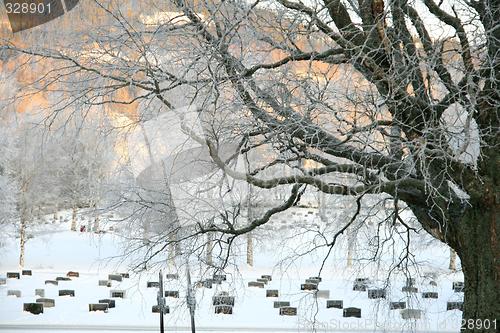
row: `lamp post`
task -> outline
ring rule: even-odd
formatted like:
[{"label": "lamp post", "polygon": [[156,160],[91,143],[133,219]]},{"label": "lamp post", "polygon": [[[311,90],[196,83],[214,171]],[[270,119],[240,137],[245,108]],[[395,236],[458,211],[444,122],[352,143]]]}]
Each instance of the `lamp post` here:
[{"label": "lamp post", "polygon": [[163,296],[163,277],[162,272],[160,269],[159,276],[159,289],[157,299],[159,309],[160,317],[160,333],[164,333],[164,320],[165,304],[165,300]]}]

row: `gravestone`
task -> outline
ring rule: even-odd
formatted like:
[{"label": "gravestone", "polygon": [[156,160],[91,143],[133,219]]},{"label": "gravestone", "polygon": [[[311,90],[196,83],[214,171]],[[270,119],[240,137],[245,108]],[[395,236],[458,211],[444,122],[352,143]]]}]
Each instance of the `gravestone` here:
[{"label": "gravestone", "polygon": [[266,297],[279,297],[279,291],[277,290],[266,290]]},{"label": "gravestone", "polygon": [[45,283],[45,285],[49,284],[57,286],[58,285],[58,281],[54,280],[46,280]]},{"label": "gravestone", "polygon": [[45,297],[45,290],[43,289],[35,289],[35,296],[44,297]]},{"label": "gravestone", "polygon": [[436,292],[423,292],[422,294],[422,298],[427,299],[437,299],[438,297],[438,293]]},{"label": "gravestone", "polygon": [[7,292],[7,296],[15,296],[19,298],[20,296],[21,298],[21,291],[19,290],[8,290]]},{"label": "gravestone", "polygon": [[79,277],[79,272],[70,271],[65,275],[68,277]]},{"label": "gravestone", "polygon": [[179,291],[165,291],[165,297],[175,298],[179,298]]},{"label": "gravestone", "polygon": [[312,291],[317,290],[318,286],[317,284],[313,283],[304,283],[306,284],[301,284],[301,290],[308,291]]},{"label": "gravestone", "polygon": [[452,289],[456,292],[464,292],[464,282],[453,282],[452,287]]},{"label": "gravestone", "polygon": [[108,276],[108,280],[121,282],[123,278],[120,274],[109,274]]},{"label": "gravestone", "polygon": [[232,314],[233,312],[233,307],[229,305],[218,305],[216,306],[215,307],[215,314]]},{"label": "gravestone", "polygon": [[370,289],[372,290],[368,290],[368,298],[371,299],[386,298],[386,290],[382,289]]},{"label": "gravestone", "polygon": [[36,303],[40,303],[43,304],[44,308],[56,307],[55,306],[55,301],[54,299],[46,298],[42,298],[44,297],[36,299]]},{"label": "gravestone", "polygon": [[226,281],[226,275],[222,274],[214,274],[213,276],[213,280],[218,281]]},{"label": "gravestone", "polygon": [[18,279],[20,278],[20,274],[17,272],[7,272],[6,277],[9,278],[14,278]]},{"label": "gravestone", "polygon": [[367,286],[363,284],[356,284],[356,282],[353,286],[353,291],[363,291],[363,292],[367,290]]},{"label": "gravestone", "polygon": [[288,307],[290,306],[290,302],[288,301],[275,301],[273,305],[274,307],[275,308]]},{"label": "gravestone", "polygon": [[123,277],[121,278],[130,278],[130,274],[128,273],[121,273],[119,274]]},{"label": "gravestone", "polygon": [[306,278],[305,283],[310,283],[319,284],[320,281],[316,279],[307,279]]},{"label": "gravestone", "polygon": [[361,310],[360,308],[350,307],[348,308],[343,309],[343,317],[350,317],[361,318]]},{"label": "gravestone", "polygon": [[463,302],[447,302],[447,311],[458,309],[457,310],[463,311]]},{"label": "gravestone", "polygon": [[166,274],[166,279],[171,280],[177,280],[179,279],[179,275],[175,273],[176,274]]},{"label": "gravestone", "polygon": [[421,317],[422,310],[416,309],[404,309],[400,311],[400,312],[402,319],[406,320],[413,319],[420,319]]},{"label": "gravestone", "polygon": [[97,302],[99,303],[104,303],[108,304],[108,308],[115,308],[115,300],[111,299],[102,299]]},{"label": "gravestone", "polygon": [[214,301],[212,303],[214,306],[219,305],[227,305],[234,306],[235,298],[234,296],[220,295],[216,296],[213,296],[212,300]]},{"label": "gravestone", "polygon": [[366,291],[370,282],[368,278],[356,278],[354,282],[353,289],[353,291]]},{"label": "gravestone", "polygon": [[110,293],[110,297],[113,298],[125,298],[125,291],[121,290],[111,290]]},{"label": "gravestone", "polygon": [[108,304],[106,303],[95,303],[93,304],[89,304],[89,312],[100,311],[102,311],[106,313],[108,312]]},{"label": "gravestone", "polygon": [[267,281],[272,281],[272,276],[270,275],[262,275],[261,278],[264,279],[269,280]]},{"label": "gravestone", "polygon": [[67,277],[56,277],[56,281],[71,281],[71,278]]},{"label": "gravestone", "polygon": [[[152,313],[160,313],[160,306],[158,305],[153,305],[152,308]],[[163,308],[164,314],[168,314],[170,313],[169,306],[164,306]]]},{"label": "gravestone", "polygon": [[390,310],[401,309],[406,309],[406,302],[390,302]]},{"label": "gravestone", "polygon": [[370,283],[370,279],[368,278],[356,278],[354,282],[357,283],[361,283],[367,285]]},{"label": "gravestone", "polygon": [[248,287],[253,287],[264,288],[264,283],[260,282],[250,281],[252,282],[248,282]]},{"label": "gravestone", "polygon": [[343,307],[343,301],[341,300],[327,300],[326,307],[327,308],[333,308],[342,309]]},{"label": "gravestone", "polygon": [[429,285],[436,287],[437,287],[437,282],[433,281],[431,281],[430,280]]},{"label": "gravestone", "polygon": [[411,293],[418,293],[418,288],[411,286],[405,286],[403,287],[402,288],[402,292]]},{"label": "gravestone", "polygon": [[330,291],[328,290],[318,290],[314,293],[315,297],[320,298],[329,298],[330,296]]},{"label": "gravestone", "polygon": [[111,281],[107,280],[99,280],[98,283],[99,286],[102,286],[111,287]]},{"label": "gravestone", "polygon": [[6,280],[7,282],[6,278],[0,278],[0,285],[6,285]]},{"label": "gravestone", "polygon": [[212,281],[212,279],[206,279],[208,280],[201,281],[201,286],[205,288],[211,289],[213,284]]},{"label": "gravestone", "polygon": [[267,279],[259,278],[257,279],[256,280],[256,281],[261,283],[266,284],[269,282]]},{"label": "gravestone", "polygon": [[59,290],[59,296],[69,296],[74,297],[75,295],[75,291],[73,290]]},{"label": "gravestone", "polygon": [[23,311],[26,311],[36,315],[43,313],[43,304],[39,303],[24,303],[23,306]]},{"label": "gravestone", "polygon": [[297,309],[298,308],[289,306],[279,307],[279,315],[286,316],[296,316],[297,314]]},{"label": "gravestone", "polygon": [[22,270],[22,275],[25,276],[23,275],[28,276],[32,276],[32,271],[30,270]]},{"label": "gravestone", "polygon": [[318,280],[318,282],[321,282],[322,280],[322,278],[318,276],[319,277],[309,277],[309,279],[314,280]]},{"label": "gravestone", "polygon": [[159,288],[159,282],[147,282],[147,288]]}]

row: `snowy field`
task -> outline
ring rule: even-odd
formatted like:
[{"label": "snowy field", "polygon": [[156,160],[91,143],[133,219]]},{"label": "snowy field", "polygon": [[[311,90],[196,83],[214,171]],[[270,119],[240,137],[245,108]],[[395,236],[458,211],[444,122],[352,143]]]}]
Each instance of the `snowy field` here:
[{"label": "snowy field", "polygon": [[[315,296],[315,292],[299,290],[304,280],[317,275],[324,256],[321,252],[304,253],[294,260],[286,260],[295,252],[300,252],[300,245],[316,241],[309,232],[280,225],[280,240],[272,236],[274,229],[264,229],[256,238],[254,267],[247,266],[242,259],[225,271],[227,280],[210,288],[196,288],[196,322],[199,332],[312,332],[459,332],[461,314],[459,310],[446,311],[447,301],[462,301],[463,294],[452,291],[452,281],[463,281],[462,274],[448,271],[448,249],[424,236],[414,245],[418,267],[413,273],[419,293],[403,293],[401,289],[407,280],[404,276],[394,274],[387,281],[386,262],[354,264],[354,268],[346,268],[346,244],[340,242],[328,259],[318,288],[330,294]],[[126,243],[120,234],[71,232],[68,220],[43,224],[35,230],[27,244],[25,269],[32,269],[32,276],[22,276],[18,279],[8,278],[5,285],[0,285],[0,329],[1,333],[38,332],[152,332],[158,329],[159,315],[152,313],[152,306],[156,304],[157,288],[147,288],[147,282],[158,281],[158,271],[154,270],[138,274],[128,270],[131,258],[122,259],[121,255]],[[171,312],[165,315],[166,332],[186,332],[189,326],[189,312],[186,305],[186,285],[184,269],[168,268],[163,273],[179,273],[179,280],[166,280],[165,290],[179,291],[179,298],[165,298]],[[18,240],[12,237],[4,241],[0,257],[0,278],[5,278],[7,272],[18,272]],[[36,302],[35,289],[44,289],[46,298],[55,299],[55,308],[45,308],[43,314],[35,315],[23,311],[23,303]],[[236,298],[232,314],[215,314],[211,297],[221,291],[226,291]],[[352,290],[354,278],[367,277],[371,279],[371,288],[386,287],[386,299],[369,299],[366,292]],[[117,305],[106,313],[88,311],[88,305],[110,297],[110,290],[121,290],[125,292],[125,298],[113,298]],[[421,320],[403,320],[399,310],[389,310],[389,302],[404,302],[407,308],[422,310]],[[326,308],[326,300],[343,300],[343,308],[356,307],[362,310],[362,318],[343,318],[343,309]],[[297,316],[279,316],[279,309],[273,307],[274,301],[289,301],[291,306],[297,307]],[[130,272],[130,278],[112,282],[112,287],[98,286],[98,280],[108,280],[108,274]],[[68,271],[77,271],[81,275],[55,285],[45,284],[45,280],[54,280],[58,277],[64,277]],[[263,288],[248,287],[248,282],[257,280],[262,275],[272,275],[272,280]],[[192,267],[193,282],[207,277],[196,267]],[[60,289],[74,289],[75,297],[57,295]],[[438,292],[438,299],[423,299],[421,292]],[[279,297],[265,297],[268,289],[279,290]],[[7,296],[7,290],[21,290],[21,297]],[[387,264],[395,259],[387,252]]]}]

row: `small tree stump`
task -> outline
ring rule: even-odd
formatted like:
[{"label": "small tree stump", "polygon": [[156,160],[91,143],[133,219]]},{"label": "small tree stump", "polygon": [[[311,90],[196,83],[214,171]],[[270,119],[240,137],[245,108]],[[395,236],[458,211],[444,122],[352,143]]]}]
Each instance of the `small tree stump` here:
[{"label": "small tree stump", "polygon": [[422,298],[427,299],[438,299],[438,293],[436,292],[423,292],[422,294]]},{"label": "small tree stump", "polygon": [[314,291],[318,289],[318,285],[314,283],[304,283],[306,284],[301,284],[301,290],[308,291]]},{"label": "small tree stump", "polygon": [[21,293],[22,294],[20,290],[8,290],[7,292],[7,296],[16,296],[17,298],[21,297]]},{"label": "small tree stump", "polygon": [[343,307],[343,301],[341,300],[327,300],[326,307],[327,308],[333,308],[342,309]]},{"label": "small tree stump", "polygon": [[37,315],[43,313],[43,304],[39,303],[24,303],[23,306],[23,310],[31,313]]},{"label": "small tree stump", "polygon": [[447,302],[447,311],[454,310],[458,310],[463,311],[463,302]]},{"label": "small tree stump", "polygon": [[65,275],[68,277],[79,277],[79,272],[70,271]]},{"label": "small tree stump", "polygon": [[17,272],[7,272],[6,276],[7,278],[11,278],[20,279],[20,274]]},{"label": "small tree stump", "polygon": [[297,314],[297,309],[298,308],[289,306],[279,307],[279,315],[286,316],[296,316]]},{"label": "small tree stump", "polygon": [[279,292],[280,291],[272,289],[274,290],[266,290],[266,297],[279,297]]},{"label": "small tree stump", "polygon": [[49,284],[57,286],[58,285],[58,281],[54,280],[46,280],[45,283],[45,285]]},{"label": "small tree stump", "polygon": [[102,299],[97,302],[99,303],[104,303],[108,304],[108,308],[115,308],[115,300],[109,299]]},{"label": "small tree stump", "polygon": [[67,296],[74,297],[75,295],[75,291],[73,290],[59,290],[59,296]]},{"label": "small tree stump", "polygon": [[368,290],[368,298],[371,299],[386,298],[386,291],[383,289],[370,289],[372,290]]},{"label": "small tree stump", "polygon": [[402,319],[406,320],[415,319],[420,319],[421,317],[422,310],[416,309],[404,309],[400,311],[400,312]]},{"label": "small tree stump", "polygon": [[102,311],[106,313],[108,312],[108,304],[106,303],[95,303],[93,304],[89,304],[89,312],[98,311]]},{"label": "small tree stump", "polygon": [[274,307],[275,308],[288,307],[290,306],[290,302],[288,301],[275,301],[273,305]]},{"label": "small tree stump", "polygon": [[35,289],[35,296],[44,297],[45,297],[45,290],[43,289]]},{"label": "small tree stump", "polygon": [[123,279],[121,275],[119,274],[109,274],[108,276],[108,280],[121,282]]},{"label": "small tree stump", "polygon": [[350,307],[343,309],[343,317],[350,317],[361,318],[361,310],[362,309],[353,307]]},{"label": "small tree stump", "polygon": [[149,281],[151,282],[147,282],[147,288],[159,288],[159,282],[155,282]]},{"label": "small tree stump", "polygon": [[175,298],[179,298],[179,291],[165,291],[165,297]]},{"label": "small tree stump", "polygon": [[55,301],[54,299],[46,298],[38,298],[37,300],[36,298],[36,303],[40,303],[43,304],[44,308],[56,307],[55,306]]},{"label": "small tree stump", "polygon": [[25,276],[32,276],[32,271],[30,270],[22,270],[22,275]]},{"label": "small tree stump", "polygon": [[248,287],[251,287],[264,288],[265,283],[252,281],[250,282],[248,282]]},{"label": "small tree stump", "polygon": [[401,309],[406,309],[406,302],[390,302],[390,310]]},{"label": "small tree stump", "polygon": [[125,291],[121,290],[111,290],[110,293],[110,297],[113,298],[125,298]]}]

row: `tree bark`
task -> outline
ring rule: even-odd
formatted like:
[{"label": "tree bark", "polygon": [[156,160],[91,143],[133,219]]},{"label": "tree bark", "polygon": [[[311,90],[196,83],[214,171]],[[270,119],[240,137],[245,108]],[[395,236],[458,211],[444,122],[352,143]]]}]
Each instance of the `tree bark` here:
[{"label": "tree bark", "polygon": [[454,272],[457,270],[456,266],[456,262],[457,254],[451,247],[450,250],[450,254],[449,269]]},{"label": "tree bark", "polygon": [[75,206],[72,209],[72,216],[71,231],[76,231],[77,209]]},{"label": "tree bark", "polygon": [[25,256],[25,252],[26,234],[27,214],[26,209],[24,206],[22,209],[20,228],[20,247],[19,264],[20,268],[24,268]]},{"label": "tree bark", "polygon": [[488,203],[468,209],[460,222],[458,241],[456,250],[461,260],[465,286],[463,319],[466,320],[465,332],[494,332],[490,327],[489,331],[480,325],[468,325],[468,320],[475,320],[477,324],[481,322],[497,320],[497,329],[500,316],[500,263],[500,246],[498,240],[498,234],[500,230],[500,224],[497,216],[500,206],[496,201],[484,200]]}]

